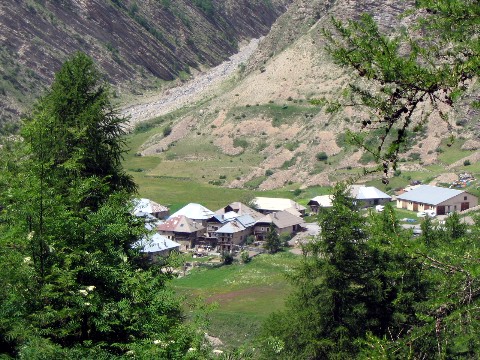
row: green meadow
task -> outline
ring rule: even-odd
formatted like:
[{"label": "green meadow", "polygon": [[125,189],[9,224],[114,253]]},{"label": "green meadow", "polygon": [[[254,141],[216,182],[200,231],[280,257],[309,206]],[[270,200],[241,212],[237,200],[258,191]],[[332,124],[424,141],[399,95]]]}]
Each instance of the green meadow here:
[{"label": "green meadow", "polygon": [[248,263],[244,264],[235,262],[231,265],[221,265],[217,267],[198,267],[186,276],[173,280],[172,284],[175,290],[189,299],[199,298],[209,304],[213,304],[213,308],[208,316],[209,321],[208,330],[209,335],[219,337],[224,343],[226,347],[237,347],[252,342],[260,330],[262,322],[273,312],[284,309],[285,299],[292,289],[291,285],[287,280],[287,276],[301,262],[301,256],[285,251],[274,255],[264,254],[256,256]]}]

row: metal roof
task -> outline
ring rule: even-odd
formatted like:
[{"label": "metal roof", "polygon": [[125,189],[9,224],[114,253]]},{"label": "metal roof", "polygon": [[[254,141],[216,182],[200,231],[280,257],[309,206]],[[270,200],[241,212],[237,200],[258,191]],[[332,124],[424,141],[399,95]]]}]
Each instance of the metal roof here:
[{"label": "metal roof", "polygon": [[266,215],[255,223],[260,224],[265,223],[269,224],[273,223],[276,227],[280,229],[296,225],[305,224],[303,219],[292,214],[286,211],[280,211]]},{"label": "metal roof", "polygon": [[246,229],[239,221],[235,220],[229,222],[217,230],[216,233],[232,233],[230,234],[236,233],[242,231]]},{"label": "metal roof", "polygon": [[253,202],[257,208],[262,210],[277,211],[282,211],[290,208],[294,208],[297,210],[305,210],[307,209],[303,206],[290,199],[284,198],[256,197]]},{"label": "metal roof", "polygon": [[197,220],[205,220],[210,218],[216,214],[212,212],[212,211],[205,207],[199,204],[195,203],[189,203],[189,204],[179,210],[170,216],[173,217],[183,215],[190,219]]},{"label": "metal roof", "polygon": [[320,195],[322,196],[317,196],[311,199],[307,205],[310,205],[317,204],[322,207],[332,207],[332,205],[333,195]]},{"label": "metal roof", "polygon": [[402,194],[396,197],[398,198],[396,199],[432,205],[436,205],[446,201],[456,196],[465,192],[466,191],[439,187],[427,185],[420,185],[414,189]]},{"label": "metal roof", "polygon": [[137,213],[150,213],[148,214],[163,212],[168,212],[169,210],[168,208],[157,203],[149,199],[145,198],[140,198],[142,199],[134,199],[135,208],[134,209],[134,214],[137,215]]},{"label": "metal roof", "polygon": [[349,187],[351,195],[351,196],[358,200],[384,199],[391,199],[391,197],[387,194],[374,187],[369,187],[362,185],[353,185]]},{"label": "metal roof", "polygon": [[194,221],[183,215],[172,217],[163,223],[158,225],[157,228],[158,231],[165,231],[183,233],[194,233],[205,228],[201,224]]},{"label": "metal roof", "polygon": [[132,248],[138,248],[141,252],[148,253],[154,253],[163,251],[168,249],[172,249],[180,247],[180,244],[174,241],[169,239],[166,237],[159,234],[153,234],[142,239],[133,244]]}]

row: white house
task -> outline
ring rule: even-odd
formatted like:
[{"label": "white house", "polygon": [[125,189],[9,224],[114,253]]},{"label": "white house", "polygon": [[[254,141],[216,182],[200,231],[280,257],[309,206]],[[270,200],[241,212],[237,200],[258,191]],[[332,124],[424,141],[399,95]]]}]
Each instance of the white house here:
[{"label": "white house", "polygon": [[451,212],[463,211],[478,205],[478,198],[475,196],[465,191],[426,185],[421,185],[409,191],[397,196],[397,208],[401,208],[416,211],[434,210],[437,215],[442,215]]},{"label": "white house", "polygon": [[359,207],[369,207],[379,205],[383,205],[391,201],[393,199],[389,195],[372,186],[356,185],[352,185],[349,187],[349,191],[352,198],[356,200]]}]

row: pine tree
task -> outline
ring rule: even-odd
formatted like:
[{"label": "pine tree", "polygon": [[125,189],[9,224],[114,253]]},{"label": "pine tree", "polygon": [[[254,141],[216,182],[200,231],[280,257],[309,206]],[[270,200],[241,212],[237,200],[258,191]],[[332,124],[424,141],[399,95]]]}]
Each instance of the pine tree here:
[{"label": "pine tree", "polygon": [[269,253],[273,254],[279,251],[281,247],[281,241],[276,229],[274,225],[272,223],[269,227],[268,232],[266,237],[265,248]]},{"label": "pine tree", "polygon": [[158,358],[181,359],[188,358],[187,351],[191,346],[199,350],[200,337],[190,326],[184,323],[179,299],[165,286],[170,276],[158,266],[141,267],[140,254],[131,246],[147,232],[141,220],[132,215],[131,197],[136,185],[123,171],[120,162],[123,150],[122,121],[112,110],[109,93],[91,59],[82,54],[77,54],[66,62],[55,78],[51,91],[38,102],[22,133],[24,140],[2,148],[0,203],[3,207],[0,220],[0,266],[9,268],[1,276],[0,325],[2,351],[28,359],[111,357],[120,356],[131,350],[137,358]]}]

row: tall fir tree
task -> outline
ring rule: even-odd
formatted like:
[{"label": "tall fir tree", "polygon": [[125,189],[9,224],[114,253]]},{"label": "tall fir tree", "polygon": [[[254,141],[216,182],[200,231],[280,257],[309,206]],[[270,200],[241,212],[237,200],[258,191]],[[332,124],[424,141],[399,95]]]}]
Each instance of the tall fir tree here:
[{"label": "tall fir tree", "polygon": [[122,170],[120,162],[123,150],[123,121],[112,108],[108,89],[90,58],[79,53],[66,62],[57,75],[50,91],[40,99],[22,131],[23,139],[3,147],[1,156],[0,203],[3,207],[0,220],[0,265],[6,269],[1,277],[0,326],[2,350],[7,355],[31,359],[60,358],[108,358],[122,356],[128,352],[140,359],[161,358],[182,359],[196,356],[187,354],[190,347],[200,351],[201,337],[191,326],[184,323],[180,301],[165,285],[170,276],[158,266],[141,267],[140,254],[132,245],[147,233],[142,221],[132,215],[131,199],[136,185]]}]

